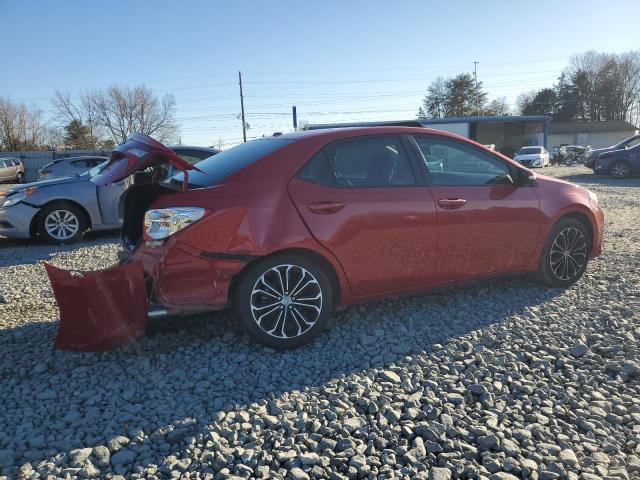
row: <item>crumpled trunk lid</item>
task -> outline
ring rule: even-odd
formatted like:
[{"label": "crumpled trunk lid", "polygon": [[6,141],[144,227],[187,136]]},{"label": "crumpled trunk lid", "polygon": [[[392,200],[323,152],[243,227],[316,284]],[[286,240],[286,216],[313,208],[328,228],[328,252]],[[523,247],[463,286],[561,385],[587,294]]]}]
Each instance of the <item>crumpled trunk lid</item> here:
[{"label": "crumpled trunk lid", "polygon": [[137,172],[163,164],[168,163],[183,172],[197,168],[180,157],[170,149],[147,135],[136,133],[130,136],[127,141],[115,148],[106,167],[97,175],[90,180],[97,185],[102,186],[118,182]]},{"label": "crumpled trunk lid", "polygon": [[45,263],[45,267],[60,311],[60,323],[54,346],[59,349],[74,351],[100,351],[109,350],[126,344],[144,334],[148,318],[148,305],[143,268],[140,262],[133,262],[99,271],[80,272],[64,270]]}]

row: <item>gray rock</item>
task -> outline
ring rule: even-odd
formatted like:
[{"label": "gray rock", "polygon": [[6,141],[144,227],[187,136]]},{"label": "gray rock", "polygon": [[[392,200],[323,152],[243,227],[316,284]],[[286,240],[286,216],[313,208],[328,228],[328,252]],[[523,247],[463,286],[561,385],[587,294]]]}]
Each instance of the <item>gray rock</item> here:
[{"label": "gray rock", "polygon": [[125,466],[130,464],[134,461],[136,454],[132,451],[123,447],[111,456],[111,464],[115,466],[118,465],[125,465]]},{"label": "gray rock", "polygon": [[572,468],[576,468],[578,465],[578,459],[575,453],[570,449],[565,449],[560,452],[559,457],[560,461],[565,465]]},{"label": "gray rock", "polygon": [[451,480],[452,476],[452,471],[448,468],[437,467],[433,467],[429,470],[428,479],[431,480]]},{"label": "gray rock", "polygon": [[589,351],[588,346],[583,343],[578,343],[571,348],[570,352],[572,356],[579,358],[583,356]]},{"label": "gray rock", "polygon": [[380,374],[381,378],[385,381],[396,383],[400,383],[401,379],[398,374],[394,372],[389,370],[385,370]]},{"label": "gray rock", "polygon": [[289,472],[289,478],[293,479],[294,480],[310,480],[310,476],[301,469],[297,467],[293,467]]}]

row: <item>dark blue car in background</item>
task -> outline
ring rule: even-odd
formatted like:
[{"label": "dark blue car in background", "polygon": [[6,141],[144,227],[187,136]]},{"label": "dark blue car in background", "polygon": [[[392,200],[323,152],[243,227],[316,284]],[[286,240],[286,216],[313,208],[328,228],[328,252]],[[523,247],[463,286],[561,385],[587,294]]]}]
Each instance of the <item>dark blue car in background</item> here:
[{"label": "dark blue car in background", "polygon": [[594,170],[595,174],[610,175],[615,178],[627,178],[634,175],[640,175],[640,144],[629,148],[621,149],[603,153],[599,155],[595,163]]}]

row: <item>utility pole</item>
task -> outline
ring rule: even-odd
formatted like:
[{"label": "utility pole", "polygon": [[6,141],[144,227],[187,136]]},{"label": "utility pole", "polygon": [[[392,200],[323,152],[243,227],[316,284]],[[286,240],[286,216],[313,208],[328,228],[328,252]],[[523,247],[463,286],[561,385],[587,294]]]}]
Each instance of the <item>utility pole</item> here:
[{"label": "utility pole", "polygon": [[476,100],[477,116],[480,116],[479,99],[478,81],[477,78],[477,64],[481,63],[475,60],[474,62],[474,70],[475,86]]},{"label": "utility pole", "polygon": [[297,110],[296,106],[292,106],[292,113],[293,127],[296,132],[297,130]]},{"label": "utility pole", "polygon": [[245,119],[244,104],[243,99],[242,80],[241,73],[240,71],[238,72],[239,76],[240,100],[241,106],[241,116],[243,135],[243,141],[246,142],[246,124]]}]

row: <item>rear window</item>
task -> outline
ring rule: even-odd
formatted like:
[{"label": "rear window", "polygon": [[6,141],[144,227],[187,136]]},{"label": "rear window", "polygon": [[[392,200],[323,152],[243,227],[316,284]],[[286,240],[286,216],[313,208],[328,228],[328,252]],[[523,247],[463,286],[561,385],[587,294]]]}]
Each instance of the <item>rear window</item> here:
[{"label": "rear window", "polygon": [[[216,154],[198,163],[197,168],[203,172],[192,170],[188,175],[190,188],[200,188],[212,186],[216,184],[220,181],[272,153],[284,147],[292,142],[292,140],[282,139],[265,138],[244,143],[232,148]],[[181,184],[183,180],[183,173],[181,172],[171,177],[171,183],[177,183]]]},{"label": "rear window", "polygon": [[522,147],[518,153],[523,155],[530,154],[536,154],[541,153],[541,147]]}]

